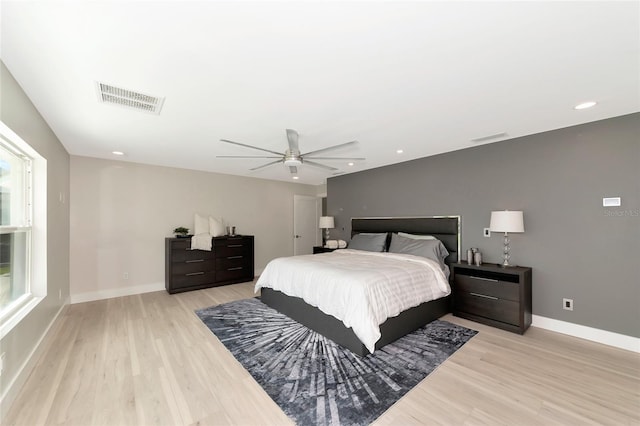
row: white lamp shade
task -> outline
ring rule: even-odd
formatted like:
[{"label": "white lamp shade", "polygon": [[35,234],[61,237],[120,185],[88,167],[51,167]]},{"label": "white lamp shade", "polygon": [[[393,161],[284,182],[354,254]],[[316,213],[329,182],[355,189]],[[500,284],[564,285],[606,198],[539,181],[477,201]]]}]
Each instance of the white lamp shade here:
[{"label": "white lamp shade", "polygon": [[319,228],[327,229],[331,229],[334,228],[334,217],[330,216],[321,216],[319,222]]},{"label": "white lamp shade", "polygon": [[523,213],[522,211],[491,211],[490,230],[494,232],[520,233],[524,232]]}]

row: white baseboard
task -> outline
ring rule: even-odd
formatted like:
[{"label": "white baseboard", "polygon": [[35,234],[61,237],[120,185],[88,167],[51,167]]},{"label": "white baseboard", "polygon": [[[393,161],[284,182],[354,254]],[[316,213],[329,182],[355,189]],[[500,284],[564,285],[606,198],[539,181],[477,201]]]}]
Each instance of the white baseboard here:
[{"label": "white baseboard", "polygon": [[3,394],[0,398],[0,425],[3,421],[4,417],[15,400],[26,381],[35,367],[42,354],[44,347],[43,342],[48,336],[53,326],[58,320],[61,314],[67,306],[68,299],[65,303],[61,306],[45,330],[30,353],[23,362],[19,369],[17,374],[13,378]]},{"label": "white baseboard", "polygon": [[532,315],[532,326],[588,340],[623,349],[638,353],[640,353],[640,338],[620,334],[603,330],[580,325],[544,317],[536,315]]},{"label": "white baseboard", "polygon": [[145,293],[165,290],[165,285],[163,281],[162,283],[154,283],[135,286],[101,290],[89,292],[73,294],[70,296],[71,304],[107,299],[124,296],[127,296]]}]

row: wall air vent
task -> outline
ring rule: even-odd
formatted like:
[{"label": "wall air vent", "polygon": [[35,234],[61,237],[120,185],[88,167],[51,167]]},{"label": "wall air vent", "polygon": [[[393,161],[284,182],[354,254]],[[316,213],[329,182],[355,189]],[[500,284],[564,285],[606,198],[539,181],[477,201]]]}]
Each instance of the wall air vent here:
[{"label": "wall air vent", "polygon": [[494,134],[486,136],[473,139],[471,139],[472,142],[476,142],[476,143],[488,141],[494,139],[502,138],[507,136],[509,135],[505,132],[501,132],[501,133]]},{"label": "wall air vent", "polygon": [[129,108],[154,114],[159,114],[164,102],[164,98],[149,95],[138,92],[117,87],[96,81],[96,85],[99,101],[103,103],[107,103]]}]

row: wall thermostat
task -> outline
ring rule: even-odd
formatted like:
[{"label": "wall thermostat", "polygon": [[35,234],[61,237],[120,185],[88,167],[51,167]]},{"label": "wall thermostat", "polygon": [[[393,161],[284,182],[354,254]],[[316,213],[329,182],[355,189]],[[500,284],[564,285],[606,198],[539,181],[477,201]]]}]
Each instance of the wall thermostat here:
[{"label": "wall thermostat", "polygon": [[621,198],[619,197],[610,197],[606,198],[603,198],[603,206],[606,207],[616,207],[621,205]]}]

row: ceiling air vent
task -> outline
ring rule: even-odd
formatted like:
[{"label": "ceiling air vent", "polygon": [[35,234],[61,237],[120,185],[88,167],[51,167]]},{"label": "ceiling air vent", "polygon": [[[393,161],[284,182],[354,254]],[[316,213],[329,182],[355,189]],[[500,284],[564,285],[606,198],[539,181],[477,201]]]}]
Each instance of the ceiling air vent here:
[{"label": "ceiling air vent", "polygon": [[97,89],[100,102],[117,105],[154,114],[159,114],[164,102],[164,97],[157,97],[126,89],[117,87],[104,83],[96,82]]}]

